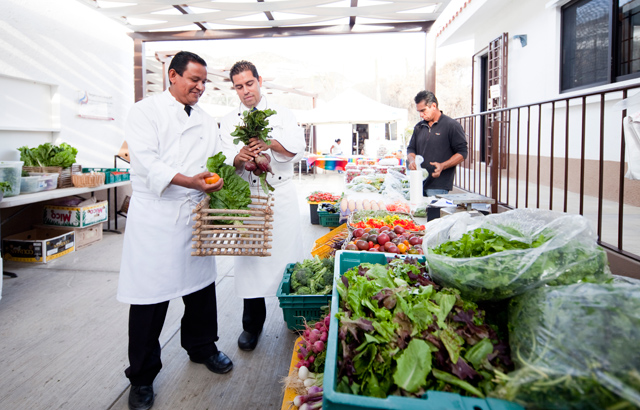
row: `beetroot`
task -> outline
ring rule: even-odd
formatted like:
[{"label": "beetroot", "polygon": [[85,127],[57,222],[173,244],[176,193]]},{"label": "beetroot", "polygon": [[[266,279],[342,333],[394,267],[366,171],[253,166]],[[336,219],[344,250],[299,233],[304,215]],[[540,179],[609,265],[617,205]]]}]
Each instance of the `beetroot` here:
[{"label": "beetroot", "polygon": [[260,153],[254,160],[257,165],[258,168],[264,172],[269,172],[273,174],[270,164],[270,157],[269,155],[265,153]]},{"label": "beetroot", "polygon": [[257,168],[257,164],[253,161],[247,161],[244,166],[245,170],[249,171],[253,171]]}]

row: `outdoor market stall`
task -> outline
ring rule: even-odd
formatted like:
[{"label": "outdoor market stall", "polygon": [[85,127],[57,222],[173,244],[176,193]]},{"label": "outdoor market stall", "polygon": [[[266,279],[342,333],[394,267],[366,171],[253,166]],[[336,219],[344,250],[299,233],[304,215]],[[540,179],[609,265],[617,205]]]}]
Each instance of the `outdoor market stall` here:
[{"label": "outdoor market stall", "polygon": [[[518,210],[484,216],[464,210],[426,223],[426,218],[413,216],[418,209],[411,207],[405,197],[406,209],[397,212],[401,200],[386,175],[378,176],[382,181],[367,193],[357,192],[347,183],[342,196],[314,193],[313,199],[325,198],[343,223],[318,240],[309,260],[289,266],[278,295],[289,328],[302,334],[295,344],[282,408],[319,409],[407,409],[428,407],[435,409],[464,408],[485,409],[638,407],[639,382],[631,375],[640,363],[640,355],[634,353],[621,362],[608,345],[620,342],[615,351],[633,352],[632,339],[610,341],[599,329],[602,317],[625,334],[640,325],[636,307],[639,283],[610,275],[605,251],[596,244],[596,237],[585,217],[550,211]],[[565,324],[581,322],[579,336]],[[600,294],[604,304],[592,305],[590,299]],[[554,356],[544,345],[553,345],[560,357]],[[330,311],[322,310],[329,296],[331,300]],[[581,393],[588,385],[592,390],[586,397]],[[615,300],[616,295],[625,295],[625,302]],[[341,204],[346,203],[346,213],[342,213]]]}]

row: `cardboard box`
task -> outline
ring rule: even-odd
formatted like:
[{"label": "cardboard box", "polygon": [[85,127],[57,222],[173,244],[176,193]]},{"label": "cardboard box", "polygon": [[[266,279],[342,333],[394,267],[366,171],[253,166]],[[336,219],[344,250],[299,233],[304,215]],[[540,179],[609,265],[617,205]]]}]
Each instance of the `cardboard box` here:
[{"label": "cardboard box", "polygon": [[69,253],[75,251],[75,234],[72,229],[62,233],[58,230],[38,228],[14,235],[9,236],[3,239],[3,255],[4,259],[12,261],[25,262],[46,263],[52,260]]},{"label": "cardboard box", "polygon": [[60,227],[57,226],[41,225],[36,226],[36,228],[54,230],[61,233],[66,232],[73,231],[75,235],[75,250],[78,250],[102,240],[103,236],[103,223],[97,224],[82,228]]},{"label": "cardboard box", "polygon": [[73,227],[77,227],[81,228],[108,221],[108,201],[103,201],[95,204],[84,207],[73,207],[49,205],[45,205],[44,210],[43,223],[47,225]]}]

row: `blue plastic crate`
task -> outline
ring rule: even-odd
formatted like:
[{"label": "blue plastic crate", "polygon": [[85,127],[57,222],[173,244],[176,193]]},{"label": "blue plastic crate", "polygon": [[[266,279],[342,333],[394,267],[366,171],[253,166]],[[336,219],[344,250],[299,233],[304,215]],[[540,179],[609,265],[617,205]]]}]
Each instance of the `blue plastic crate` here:
[{"label": "blue plastic crate", "polygon": [[[388,410],[521,410],[525,409],[518,404],[496,399],[484,399],[462,396],[458,394],[435,391],[429,391],[421,398],[412,398],[397,396],[389,396],[385,399],[335,392],[336,381],[339,324],[337,318],[332,313],[328,341],[323,387],[323,410],[383,409]],[[374,263],[387,264],[387,256],[383,254],[349,251],[337,251],[336,256],[335,274],[333,293],[331,304],[331,312],[339,312],[339,296],[336,286],[338,282],[338,278],[348,270],[362,263]],[[418,260],[424,262],[424,256],[419,256]]]}]

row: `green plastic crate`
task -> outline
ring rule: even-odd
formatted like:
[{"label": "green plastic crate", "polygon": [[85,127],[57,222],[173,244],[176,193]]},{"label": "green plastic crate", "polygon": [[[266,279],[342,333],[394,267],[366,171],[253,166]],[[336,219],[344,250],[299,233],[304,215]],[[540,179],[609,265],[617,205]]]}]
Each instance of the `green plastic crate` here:
[{"label": "green plastic crate", "polygon": [[339,221],[340,219],[340,213],[332,213],[318,210],[317,212],[318,214],[320,225],[324,227],[336,227],[340,225]]},{"label": "green plastic crate", "polygon": [[105,173],[105,184],[108,184],[130,180],[130,173],[128,168],[82,168],[82,173],[96,172],[100,172]]},{"label": "green plastic crate", "polygon": [[291,289],[290,285],[291,275],[295,264],[292,263],[287,265],[280,285],[276,294],[279,300],[279,304],[283,311],[283,315],[288,328],[293,331],[303,331],[305,321],[310,322],[316,321],[326,314],[326,310],[322,309],[331,303],[331,295],[289,295]]},{"label": "green plastic crate", "polygon": [[[327,349],[323,387],[323,410],[354,410],[375,409],[400,410],[525,410],[522,406],[514,403],[496,399],[484,399],[462,396],[458,394],[428,390],[422,398],[413,398],[397,396],[390,396],[385,399],[335,392],[336,382],[339,322],[337,318],[332,313],[327,345]],[[333,297],[331,303],[331,312],[339,312],[339,294],[336,287],[337,279],[348,270],[362,263],[374,263],[387,264],[387,256],[383,254],[349,251],[338,251],[335,258],[336,262],[334,273]],[[424,263],[424,256],[419,256],[418,260]]]}]

